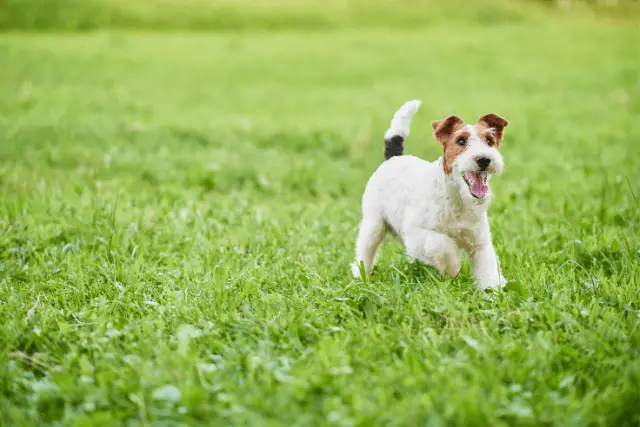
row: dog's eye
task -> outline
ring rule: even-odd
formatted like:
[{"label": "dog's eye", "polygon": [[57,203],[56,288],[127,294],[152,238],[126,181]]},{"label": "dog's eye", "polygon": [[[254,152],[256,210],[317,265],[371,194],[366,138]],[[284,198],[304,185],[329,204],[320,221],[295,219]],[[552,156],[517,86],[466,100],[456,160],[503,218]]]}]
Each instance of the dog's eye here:
[{"label": "dog's eye", "polygon": [[487,138],[487,144],[490,148],[491,147],[494,145],[494,141],[490,138]]},{"label": "dog's eye", "polygon": [[457,145],[461,146],[465,146],[467,143],[467,142],[466,138],[460,138],[456,141]]}]

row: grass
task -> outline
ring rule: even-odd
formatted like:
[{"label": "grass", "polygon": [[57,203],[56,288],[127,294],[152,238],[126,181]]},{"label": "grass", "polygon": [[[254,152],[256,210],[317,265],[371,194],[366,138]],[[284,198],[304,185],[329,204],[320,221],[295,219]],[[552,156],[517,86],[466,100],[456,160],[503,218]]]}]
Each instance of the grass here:
[{"label": "grass", "polygon": [[475,0],[471,2],[464,0],[218,0],[0,0],[0,30],[84,31],[107,28],[158,30],[201,30],[236,31],[296,29],[300,30],[338,28],[379,28],[383,27],[402,28],[441,25],[445,23],[492,25],[496,23],[533,21],[543,16],[581,17],[590,16],[640,24],[640,0]]},{"label": "grass", "polygon": [[[640,424],[640,194],[638,144],[640,137],[640,64],[637,60],[638,28],[572,21],[558,27],[542,21],[491,26],[454,24],[421,29],[334,30],[236,34],[103,32],[80,35],[3,34],[0,39],[0,423],[7,425],[337,425],[344,426],[487,425],[628,426]],[[359,200],[367,178],[382,160],[382,135],[396,107],[411,98],[423,98],[406,151],[433,160],[440,152],[430,133],[430,121],[455,112],[470,121],[492,110],[511,120],[502,149],[506,164],[504,176],[491,181],[497,197],[489,211],[495,244],[511,286],[493,297],[474,290],[467,262],[459,279],[443,280],[430,268],[408,262],[397,243],[386,244],[371,281],[353,280],[348,274],[359,217]]]},{"label": "grass", "polygon": [[[440,22],[455,13],[457,22],[464,20],[471,22],[481,19],[492,22],[511,20],[526,20],[534,10],[531,0],[528,8],[523,8],[521,0],[475,0],[475,7],[466,7],[465,0],[451,0],[444,4],[438,0],[325,0],[321,1],[191,0],[7,0],[4,6],[0,0],[0,28],[21,29],[80,31],[101,28],[142,28],[150,30],[169,29],[194,30],[237,30],[310,29],[367,26],[419,26]],[[583,4],[578,4],[578,9],[584,9]]]}]

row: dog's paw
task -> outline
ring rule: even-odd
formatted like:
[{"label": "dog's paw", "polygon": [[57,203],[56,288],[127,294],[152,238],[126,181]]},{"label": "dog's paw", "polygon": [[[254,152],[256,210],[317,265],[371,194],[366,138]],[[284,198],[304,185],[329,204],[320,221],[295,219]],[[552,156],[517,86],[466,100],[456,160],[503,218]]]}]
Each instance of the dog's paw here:
[{"label": "dog's paw", "polygon": [[477,284],[478,285],[478,289],[486,291],[491,290],[498,290],[504,288],[509,282],[501,275],[498,277],[486,280],[479,280]]},{"label": "dog's paw", "polygon": [[353,277],[357,279],[361,278],[361,273],[360,264],[355,262],[350,265],[350,266]]}]

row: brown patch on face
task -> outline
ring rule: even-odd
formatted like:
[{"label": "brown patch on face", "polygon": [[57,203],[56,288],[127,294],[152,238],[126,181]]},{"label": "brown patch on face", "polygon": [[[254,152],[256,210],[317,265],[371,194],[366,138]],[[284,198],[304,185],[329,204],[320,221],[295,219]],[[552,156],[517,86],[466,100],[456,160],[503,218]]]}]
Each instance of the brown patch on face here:
[{"label": "brown patch on face", "polygon": [[500,143],[496,136],[496,132],[488,128],[483,125],[478,124],[476,127],[479,139],[489,146],[498,148]]},{"label": "brown patch on face", "polygon": [[477,129],[479,137],[489,145],[498,148],[503,138],[503,130],[508,124],[507,120],[496,114],[491,113],[482,117],[478,120]]},{"label": "brown patch on face", "polygon": [[468,132],[463,131],[464,127],[464,121],[456,115],[450,115],[444,119],[432,122],[435,137],[440,142],[443,147],[444,152],[443,159],[443,166],[445,173],[450,174],[452,171],[452,166],[455,159],[466,149],[466,144],[462,145],[458,144],[458,141],[465,137],[468,141],[469,136]]}]

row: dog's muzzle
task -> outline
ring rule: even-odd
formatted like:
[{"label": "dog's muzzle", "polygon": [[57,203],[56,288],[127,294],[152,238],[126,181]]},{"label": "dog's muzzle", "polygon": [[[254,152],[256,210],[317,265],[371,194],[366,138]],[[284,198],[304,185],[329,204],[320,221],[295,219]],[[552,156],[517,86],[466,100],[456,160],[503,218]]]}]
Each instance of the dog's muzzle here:
[{"label": "dog's muzzle", "polygon": [[488,174],[486,170],[475,172],[477,171],[469,171],[463,174],[463,178],[467,185],[472,196],[478,199],[482,199],[486,196],[489,191],[489,188],[487,184],[487,180]]}]

